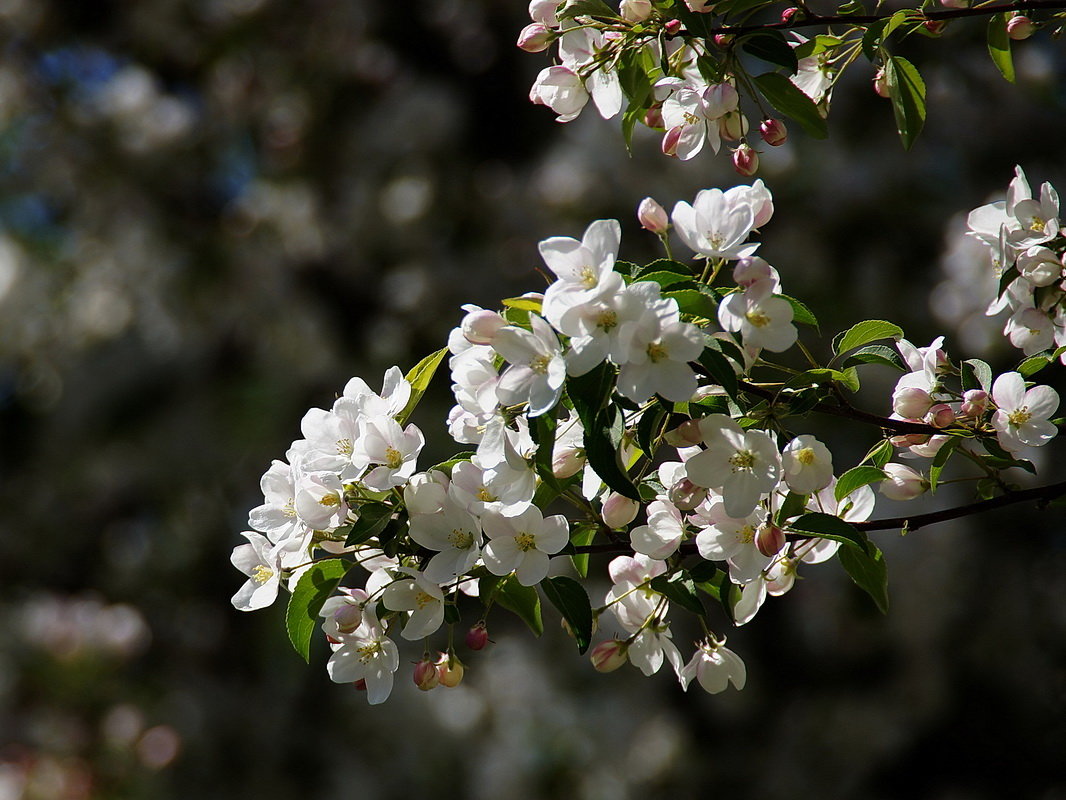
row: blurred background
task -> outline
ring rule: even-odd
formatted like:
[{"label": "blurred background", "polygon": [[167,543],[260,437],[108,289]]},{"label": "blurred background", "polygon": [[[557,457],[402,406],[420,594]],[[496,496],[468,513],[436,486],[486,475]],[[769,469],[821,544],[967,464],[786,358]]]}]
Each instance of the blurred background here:
[{"label": "blurred background", "polygon": [[[629,156],[616,126],[587,111],[565,127],[526,99],[530,82],[548,60],[512,46],[527,18],[524,1],[421,0],[405,3],[328,0],[0,0],[0,784],[0,800],[390,797],[421,791],[440,797],[692,798],[714,793],[871,798],[1066,798],[1066,532],[1061,511],[1022,508],[877,540],[888,556],[893,612],[882,618],[834,564],[808,569],[797,587],[728,639],[749,665],[748,689],[716,696],[683,692],[666,672],[648,680],[631,668],[601,677],[558,628],[551,610],[542,641],[497,614],[489,622],[494,645],[470,658],[462,687],[419,694],[402,666],[392,699],[372,709],[358,691],[329,682],[321,642],[307,668],[285,640],[282,603],[252,616],[234,611],[228,600],[244,579],[228,562],[270,459],[282,457],[307,407],[327,405],[353,374],[377,387],[388,365],[408,367],[444,342],[465,301],[494,306],[500,298],[543,287],[536,241],[551,235],[579,236],[591,219],[616,216],[624,224],[623,258],[651,260],[656,240],[635,224],[636,204],[649,193],[668,207],[706,187],[738,184],[724,156],[680,164],[659,155],[656,135],[638,133]],[[1066,191],[1066,54],[1042,34],[1017,46],[1018,86],[1002,81],[985,52],[982,21],[953,23],[942,42],[910,41],[900,50],[923,68],[930,98],[927,130],[908,154],[895,141],[890,106],[871,92],[869,67],[857,67],[835,93],[829,142],[812,142],[796,130],[787,146],[763,153],[763,175],[778,201],[760,253],[781,270],[786,290],[815,308],[828,335],[866,316],[900,322],[919,346],[943,332],[953,357],[983,356],[1004,370],[1018,357],[983,316],[983,259],[958,239],[965,212],[1003,193],[1016,165]],[[414,419],[430,438],[423,464],[447,457],[447,381],[439,381]],[[869,432],[812,424],[847,467],[869,446]],[[871,374],[863,406],[884,413],[892,377]],[[807,331],[804,340],[823,355],[830,345]],[[695,631],[674,634],[687,656]],[[945,488],[939,503],[965,501]],[[884,502],[878,516],[903,513]]]}]

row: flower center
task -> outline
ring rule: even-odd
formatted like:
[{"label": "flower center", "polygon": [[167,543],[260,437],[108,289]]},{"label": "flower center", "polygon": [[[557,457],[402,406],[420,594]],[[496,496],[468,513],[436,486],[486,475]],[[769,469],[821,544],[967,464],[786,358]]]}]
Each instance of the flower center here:
[{"label": "flower center", "polygon": [[746,525],[737,532],[737,541],[744,544],[749,544],[754,541],[756,534],[756,530],[751,524]]},{"label": "flower center", "polygon": [[1013,411],[1008,414],[1008,423],[1012,426],[1020,426],[1026,423],[1031,419],[1032,415],[1027,406],[1024,406]]},{"label": "flower center", "polygon": [[327,507],[339,507],[341,503],[340,497],[334,493],[330,493],[321,497],[319,501],[320,505]]},{"label": "flower center", "polygon": [[415,594],[415,602],[419,610],[423,609],[427,605],[435,602],[435,598],[421,590],[417,590]]},{"label": "flower center", "polygon": [[398,469],[403,463],[403,456],[400,451],[392,447],[386,447],[385,454],[385,465],[391,469]]},{"label": "flower center", "polygon": [[525,532],[515,535],[515,542],[517,547],[520,551],[525,552],[535,548],[536,543],[534,536],[528,533]]},{"label": "flower center", "polygon": [[653,364],[669,358],[669,351],[660,343],[655,342],[648,345],[647,350],[647,354],[649,359]]},{"label": "flower center", "polygon": [[479,501],[486,502],[494,502],[498,500],[498,497],[493,494],[486,486],[482,486],[477,493],[476,496]]},{"label": "flower center", "polygon": [[263,585],[273,577],[275,571],[264,565],[258,565],[253,571],[251,577],[258,585]]},{"label": "flower center", "polygon": [[336,441],[336,447],[337,453],[346,456],[351,456],[353,452],[353,443],[351,439],[347,438],[344,438]]},{"label": "flower center", "polygon": [[712,249],[716,250],[720,250],[725,241],[724,234],[707,231],[705,237],[710,244]]},{"label": "flower center", "polygon": [[450,543],[457,549],[462,550],[470,549],[474,541],[473,535],[469,532],[454,528],[447,538]]},{"label": "flower center", "polygon": [[283,509],[283,513],[286,517],[295,518],[297,515],[294,505],[294,499],[290,498],[286,503]]},{"label": "flower center", "polygon": [[696,125],[701,120],[696,115],[690,112],[684,112],[683,118],[686,124],[691,125]]},{"label": "flower center", "polygon": [[737,452],[729,458],[729,462],[732,467],[734,472],[742,470],[751,470],[755,464],[755,456],[750,450],[742,450]]},{"label": "flower center", "polygon": [[551,358],[545,355],[539,355],[532,359],[529,364],[529,368],[536,374],[543,375],[547,373]]},{"label": "flower center", "polygon": [[757,310],[753,310],[745,313],[745,319],[753,326],[757,328],[762,328],[771,323],[770,319],[764,312]]},{"label": "flower center", "polygon": [[360,662],[366,664],[375,656],[383,650],[379,641],[373,641],[357,648]]},{"label": "flower center", "polygon": [[603,310],[598,316],[596,322],[597,327],[606,332],[608,332],[618,325],[617,313],[612,310]]},{"label": "flower center", "polygon": [[1029,230],[1042,233],[1045,230],[1046,222],[1047,221],[1037,216],[1033,216],[1030,221],[1029,226]]},{"label": "flower center", "polygon": [[815,462],[816,458],[813,449],[809,447],[805,447],[798,451],[795,456],[797,461],[803,465],[808,466]]},{"label": "flower center", "polygon": [[580,282],[583,287],[587,289],[595,288],[598,284],[598,276],[595,270],[590,266],[584,266],[579,269]]}]

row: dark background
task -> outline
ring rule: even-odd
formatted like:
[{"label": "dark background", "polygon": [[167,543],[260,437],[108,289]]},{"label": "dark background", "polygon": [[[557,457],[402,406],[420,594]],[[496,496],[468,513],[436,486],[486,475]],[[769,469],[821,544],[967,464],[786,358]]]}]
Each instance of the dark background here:
[{"label": "dark background", "polygon": [[[750,686],[740,693],[685,695],[667,673],[646,680],[631,668],[600,677],[577,655],[551,615],[542,641],[498,616],[489,621],[495,645],[468,660],[467,681],[455,690],[417,693],[402,666],[393,697],[380,708],[327,678],[321,646],[308,669],[287,645],[281,604],[253,616],[234,611],[228,601],[243,579],[227,562],[270,460],[282,456],[309,405],[325,406],[353,374],[376,386],[389,364],[408,366],[442,344],[465,302],[485,304],[543,286],[535,242],[550,235],[579,235],[591,220],[612,215],[623,222],[623,257],[653,259],[655,239],[637,228],[634,208],[649,193],[668,207],[706,187],[739,183],[723,155],[680,164],[660,156],[656,136],[638,133],[630,157],[615,124],[599,121],[592,107],[565,127],[526,100],[530,82],[548,60],[513,48],[526,3],[474,0],[402,3],[257,0],[143,0],[137,3],[0,0],[0,799],[390,797],[417,792],[469,798],[738,796],[908,798],[1066,797],[1061,758],[1066,751],[1066,542],[1061,509],[1016,509],[899,536],[879,534],[889,562],[893,610],[882,618],[834,564],[806,570],[804,580],[729,639],[748,664]],[[870,91],[871,68],[860,64],[835,92],[830,141],[794,140],[764,157],[763,175],[778,201],[760,253],[781,270],[786,291],[809,302],[829,334],[865,317],[894,319],[921,345],[944,332],[953,357],[983,356],[1005,370],[1018,358],[979,312],[982,260],[957,244],[957,216],[1003,192],[1016,164],[1066,190],[1066,62],[1061,45],[1040,34],[1017,48],[1018,86],[1002,81],[984,51],[982,21],[953,23],[942,41],[907,42],[901,50],[922,67],[930,89],[928,128],[909,154],[894,139],[890,106]],[[424,465],[450,454],[442,421],[450,400],[441,380],[415,418],[429,438]],[[863,454],[872,433],[813,424],[847,468]],[[864,407],[885,413],[890,378],[872,376]],[[805,331],[810,348],[825,355],[829,342]],[[1054,475],[1055,446],[1040,455]],[[945,488],[939,503],[965,501]],[[695,634],[678,628],[683,652]]]}]

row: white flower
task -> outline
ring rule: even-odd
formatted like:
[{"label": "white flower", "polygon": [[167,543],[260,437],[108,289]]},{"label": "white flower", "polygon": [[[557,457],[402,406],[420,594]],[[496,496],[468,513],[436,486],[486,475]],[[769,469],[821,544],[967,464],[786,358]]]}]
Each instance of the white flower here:
[{"label": "white flower", "polygon": [[914,499],[928,490],[929,483],[920,473],[909,467],[896,463],[888,463],[883,467],[886,477],[880,484],[880,492],[891,500],[906,501]]},{"label": "white flower", "polygon": [[362,478],[362,482],[373,491],[385,491],[404,485],[416,469],[416,460],[424,444],[424,436],[413,423],[402,429],[392,417],[376,417],[360,421],[359,438],[355,447],[355,456],[370,465],[377,465]]},{"label": "white flower", "polygon": [[401,634],[404,639],[411,640],[421,639],[437,631],[444,622],[444,595],[439,585],[431,581],[417,570],[406,567],[399,567],[397,571],[411,576],[390,584],[382,594],[382,602],[387,609],[410,612],[409,618]]},{"label": "white flower", "polygon": [[766,433],[759,431],[745,431],[730,418],[721,414],[713,414],[700,420],[700,429],[708,449],[691,457],[686,463],[686,471],[690,480],[698,486],[722,490],[725,513],[736,519],[744,518],[754,510],[762,495],[773,490],[779,480],[781,471],[780,458],[774,442]]},{"label": "white flower", "polygon": [[369,704],[380,704],[388,698],[393,686],[393,674],[399,667],[399,655],[396,644],[388,639],[369,607],[365,611],[362,624],[351,634],[342,634],[327,665],[327,672],[333,682],[344,683],[365,681]]},{"label": "white flower", "polygon": [[794,438],[785,448],[782,454],[782,460],[785,480],[790,489],[799,494],[812,494],[826,487],[833,479],[832,455],[826,446],[811,435],[804,434]]},{"label": "white flower", "polygon": [[536,479],[534,471],[523,463],[522,467],[514,469],[504,460],[492,469],[483,469],[476,455],[473,461],[457,463],[452,471],[449,496],[477,517],[489,510],[507,516],[514,516],[530,506],[536,487]]},{"label": "white flower", "polygon": [[782,352],[790,348],[798,337],[797,329],[793,324],[794,312],[792,307],[785,299],[772,295],[774,282],[770,279],[764,279],[753,283],[742,291],[731,294],[720,303],[718,311],[719,322],[726,331],[741,332],[745,346],[765,349],[774,352]]},{"label": "white flower", "polygon": [[758,243],[743,244],[755,226],[755,214],[750,199],[738,196],[728,197],[720,189],[708,189],[698,192],[692,205],[682,202],[676,203],[671,216],[676,231],[687,246],[700,255],[712,258],[735,259],[752,255],[758,247]]},{"label": "white flower", "polygon": [[272,542],[277,543],[294,536],[301,536],[309,530],[298,518],[295,507],[296,481],[296,470],[286,462],[274,460],[271,466],[262,477],[260,485],[264,496],[265,503],[249,511],[249,525],[252,529],[265,533]]},{"label": "white flower", "polygon": [[231,555],[231,563],[249,578],[231,599],[233,606],[240,611],[252,611],[267,607],[275,601],[279,590],[282,571],[280,548],[273,545],[266,537],[251,531],[246,531],[242,535],[248,540],[247,544],[236,546]]},{"label": "white flower", "polygon": [[441,583],[451,580],[467,572],[481,554],[481,528],[477,519],[461,506],[449,499],[438,513],[416,514],[411,515],[409,534],[414,541],[422,546],[439,552],[431,558],[425,569],[427,579]]},{"label": "white flower", "polygon": [[348,381],[341,396],[334,404],[334,411],[340,413],[342,409],[350,408],[359,416],[369,416],[373,417],[386,416],[395,417],[405,408],[410,398],[412,389],[410,384],[405,378],[399,367],[392,366],[384,374],[382,391],[380,395],[373,392],[362,378],[354,377]]},{"label": "white flower", "polygon": [[539,73],[530,91],[530,100],[535,104],[546,105],[558,115],[556,121],[561,122],[569,122],[576,118],[587,103],[589,96],[581,79],[575,71],[563,66],[552,66],[544,69]]},{"label": "white flower", "polygon": [[585,75],[585,88],[592,98],[602,119],[611,119],[621,111],[624,98],[619,77],[617,71],[599,65],[590,71],[589,66],[595,62],[599,53],[605,48],[605,38],[602,32],[588,27],[582,27],[567,31],[559,39],[559,54],[564,66],[578,73]]},{"label": "white flower", "polygon": [[1029,356],[1051,347],[1054,343],[1056,330],[1054,322],[1047,314],[1034,307],[1024,307],[1016,310],[1008,320],[1003,331],[1008,337],[1012,345],[1022,350],[1025,355]]},{"label": "white flower", "polygon": [[566,545],[569,537],[569,526],[564,516],[558,514],[544,519],[539,509],[533,505],[516,516],[508,517],[488,512],[481,521],[489,540],[486,544],[483,553],[485,565],[492,574],[502,576],[514,571],[519,582],[525,586],[531,586],[543,580],[548,573],[549,556],[558,552]]},{"label": "white flower", "polygon": [[685,524],[678,509],[668,502],[660,499],[649,503],[647,513],[648,523],[634,529],[629,533],[633,550],[655,559],[664,559],[675,553],[685,534]]},{"label": "white flower", "polygon": [[728,562],[731,581],[741,585],[752,582],[770,563],[773,557],[762,554],[758,549],[757,538],[759,530],[766,521],[767,515],[763,509],[757,509],[752,513],[740,518],[730,516],[719,498],[702,505],[689,519],[701,529],[696,536],[697,549],[703,559]]},{"label": "white flower", "polygon": [[680,653],[672,642],[670,629],[664,625],[652,624],[642,630],[630,644],[627,654],[631,663],[640,669],[644,675],[649,676],[657,672],[665,660],[670,663],[676,674],[680,675],[682,667]]},{"label": "white flower", "polygon": [[497,394],[501,402],[507,405],[529,402],[528,416],[539,416],[554,407],[560,397],[566,373],[566,368],[557,336],[540,316],[530,313],[532,332],[513,326],[504,327],[496,334],[492,347],[511,364],[500,377],[497,389]]},{"label": "white flower", "polygon": [[323,618],[322,631],[331,639],[338,640],[341,635],[353,633],[363,622],[363,609],[369,598],[368,593],[361,589],[353,589],[345,587],[339,587],[340,594],[331,597],[326,600],[318,615]]},{"label": "white flower", "polygon": [[999,376],[992,386],[992,397],[998,409],[991,419],[1000,445],[1009,452],[1017,453],[1027,446],[1040,446],[1045,444],[1057,434],[1057,428],[1049,419],[1059,406],[1059,397],[1056,391],[1050,387],[1041,385],[1026,390],[1022,376],[1016,372],[1008,372]]},{"label": "white flower", "polygon": [[725,690],[730,682],[738,690],[743,689],[746,681],[746,669],[742,660],[722,642],[711,640],[701,643],[699,649],[681,671],[680,678],[683,687],[686,691],[692,679],[696,678],[702,688],[709,693],[715,694]]},{"label": "white flower", "polygon": [[624,629],[631,633],[636,632],[658,611],[660,616],[665,616],[668,604],[662,595],[649,588],[648,583],[654,578],[664,573],[667,568],[665,563],[637,553],[636,557],[618,556],[609,563],[608,572],[613,584],[606,597],[605,604],[611,611]]},{"label": "white flower", "polygon": [[326,473],[312,473],[302,477],[296,486],[295,509],[301,521],[314,530],[331,530],[345,523],[349,509],[344,501],[344,488],[338,475]]}]

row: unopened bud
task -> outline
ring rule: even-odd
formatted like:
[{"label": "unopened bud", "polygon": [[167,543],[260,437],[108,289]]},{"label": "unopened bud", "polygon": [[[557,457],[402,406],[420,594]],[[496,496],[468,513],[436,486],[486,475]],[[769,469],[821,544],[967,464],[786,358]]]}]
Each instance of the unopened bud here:
[{"label": "unopened bud", "polygon": [[684,129],[683,126],[676,126],[666,131],[662,141],[661,148],[664,155],[676,157],[679,142]]},{"label": "unopened bud", "polygon": [[780,19],[783,24],[788,25],[795,19],[797,14],[800,12],[799,8],[793,6],[787,8],[782,11]]},{"label": "unopened bud", "polygon": [[593,649],[590,655],[590,659],[594,668],[601,673],[611,672],[622,666],[628,659],[627,653],[628,645],[623,641],[615,639],[602,642]]},{"label": "unopened bud", "polygon": [[773,268],[762,257],[749,257],[738,260],[733,271],[733,278],[737,285],[746,288],[762,280],[770,280],[774,278]]},{"label": "unopened bud", "polygon": [[602,513],[603,522],[610,528],[618,529],[627,525],[635,519],[640,507],[639,503],[616,492],[611,492],[603,502]]},{"label": "unopened bud", "polygon": [[788,136],[787,128],[781,119],[769,118],[763,121],[760,125],[760,133],[764,141],[771,146],[780,146],[787,140]]},{"label": "unopened bud", "polygon": [[689,511],[695,509],[707,496],[708,492],[706,488],[696,486],[689,479],[685,478],[669,489],[669,500],[679,511]]},{"label": "unopened bud", "polygon": [[783,530],[775,525],[769,524],[764,524],[759,527],[755,540],[756,547],[763,556],[770,557],[776,555],[785,546],[786,540],[786,536]]},{"label": "unopened bud", "polygon": [[667,443],[675,447],[689,447],[697,445],[703,442],[703,436],[700,430],[698,420],[689,419],[680,424],[677,428],[666,433],[665,438]]},{"label": "unopened bud", "polygon": [[1035,32],[1036,27],[1032,20],[1026,16],[1021,14],[1017,14],[1009,19],[1006,26],[1007,34],[1012,40],[1019,41],[1029,38]]},{"label": "unopened bud", "polygon": [[480,309],[466,314],[461,323],[461,329],[464,337],[474,345],[489,345],[500,329],[509,323],[497,312],[484,309]]},{"label": "unopened bud", "polygon": [[713,40],[717,47],[724,49],[728,48],[733,42],[734,38],[732,35],[719,33],[714,35]]},{"label": "unopened bud", "polygon": [[661,104],[655,104],[648,108],[645,113],[644,119],[644,123],[647,127],[655,129],[663,129],[665,125],[662,115],[662,108]]},{"label": "unopened bud", "polygon": [[753,176],[758,170],[759,166],[759,158],[758,153],[747,144],[743,144],[733,152],[732,161],[736,172],[741,175],[747,177]]},{"label": "unopened bud", "polygon": [[988,407],[988,394],[982,390],[972,389],[965,392],[963,396],[963,403],[961,407],[961,413],[966,416],[974,418],[982,416],[986,411]]},{"label": "unopened bud", "polygon": [[628,21],[636,23],[641,22],[648,18],[652,14],[653,6],[651,0],[622,0],[620,6],[620,11],[623,18]]},{"label": "unopened bud", "polygon": [[667,34],[672,36],[677,34],[682,29],[682,22],[678,19],[671,19],[664,24],[664,29]]},{"label": "unopened bud", "polygon": [[524,51],[532,53],[541,52],[549,47],[555,35],[553,31],[540,23],[534,22],[522,29],[517,40],[517,46]]},{"label": "unopened bud", "polygon": [[923,26],[928,33],[933,36],[940,36],[946,26],[948,21],[943,19],[927,19],[923,20]]},{"label": "unopened bud", "polygon": [[345,634],[349,634],[356,630],[361,624],[363,615],[361,605],[345,602],[336,608],[333,615],[338,631]]},{"label": "unopened bud", "polygon": [[883,98],[888,98],[890,93],[887,81],[887,77],[884,69],[878,69],[878,70],[873,81],[873,87],[876,94]]},{"label": "unopened bud", "polygon": [[651,197],[645,197],[638,206],[637,214],[638,220],[643,228],[658,235],[666,232],[670,224],[668,214],[661,205]]},{"label": "unopened bud", "polygon": [[912,500],[924,493],[928,489],[929,484],[922,475],[911,468],[901,464],[889,463],[883,467],[887,477],[880,485],[880,491],[886,497],[893,500],[904,501]]},{"label": "unopened bud", "polygon": [[586,462],[585,449],[577,448],[565,448],[556,452],[553,456],[552,468],[554,476],[561,480],[571,477],[581,470]]},{"label": "unopened bud", "polygon": [[948,427],[954,423],[956,418],[954,410],[948,404],[940,403],[932,406],[929,410],[926,416],[926,421],[931,425],[938,428],[944,428]]},{"label": "unopened bud", "polygon": [[925,390],[915,387],[906,387],[896,391],[893,395],[892,402],[894,412],[905,419],[921,419],[929,411],[933,404],[933,400]]},{"label": "unopened bud", "polygon": [[941,5],[947,8],[960,9],[970,7],[970,0],[940,0]]},{"label": "unopened bud", "polygon": [[465,638],[465,642],[468,648],[475,651],[480,651],[485,647],[489,640],[486,626],[484,622],[479,622],[468,630]]},{"label": "unopened bud", "polygon": [[423,691],[429,691],[439,685],[440,681],[437,665],[427,658],[416,663],[413,672],[413,681],[418,688]]},{"label": "unopened bud", "polygon": [[908,447],[925,444],[929,440],[930,436],[926,434],[911,433],[889,437],[889,440],[892,445],[899,448]]},{"label": "unopened bud", "polygon": [[718,119],[719,131],[722,138],[730,141],[734,141],[738,140],[748,133],[749,125],[747,118],[740,111],[729,111]]},{"label": "unopened bud", "polygon": [[452,654],[441,653],[436,664],[436,669],[440,684],[449,688],[453,688],[461,683],[463,679],[465,670],[463,665],[459,659]]},{"label": "unopened bud", "polygon": [[550,27],[558,25],[557,11],[560,4],[560,0],[531,0],[528,8],[530,17],[536,22],[540,22],[546,26]]}]

